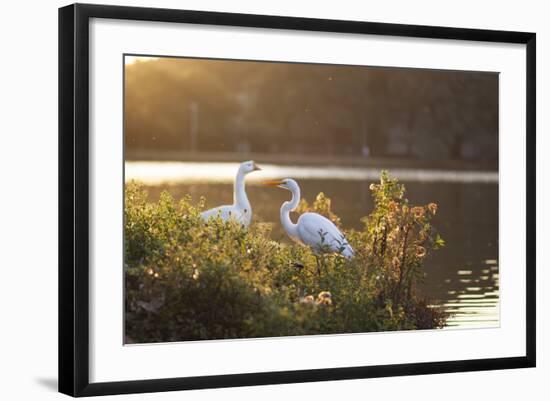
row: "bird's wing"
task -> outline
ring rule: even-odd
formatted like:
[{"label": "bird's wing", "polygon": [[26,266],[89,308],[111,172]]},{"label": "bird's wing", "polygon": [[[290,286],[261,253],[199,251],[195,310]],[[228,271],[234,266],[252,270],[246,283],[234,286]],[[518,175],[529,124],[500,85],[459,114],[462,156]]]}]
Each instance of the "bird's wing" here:
[{"label": "bird's wing", "polygon": [[[201,217],[205,220],[207,220],[212,217],[216,217],[219,215],[222,220],[225,221],[232,219],[246,226],[248,226],[250,222],[250,218],[247,219],[245,215],[243,210],[233,205],[226,205],[210,209],[201,213]],[[250,215],[252,211],[247,210],[248,215]]]},{"label": "bird's wing", "polygon": [[298,220],[298,231],[301,238],[304,243],[318,250],[322,250],[325,245],[332,251],[342,251],[346,253],[352,253],[353,251],[347,242],[344,236],[336,226],[328,219],[316,213],[304,213]]},{"label": "bird's wing", "polygon": [[233,213],[234,206],[230,205],[223,205],[225,206],[221,206],[214,208],[210,209],[201,213],[202,218],[204,219],[208,219],[211,217],[216,217],[219,215],[224,221],[229,219]]}]

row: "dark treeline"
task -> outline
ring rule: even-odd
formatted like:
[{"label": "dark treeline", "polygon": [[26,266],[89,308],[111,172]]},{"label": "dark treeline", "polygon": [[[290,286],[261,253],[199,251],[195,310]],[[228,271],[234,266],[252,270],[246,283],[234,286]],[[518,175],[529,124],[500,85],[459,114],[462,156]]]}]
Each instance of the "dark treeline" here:
[{"label": "dark treeline", "polygon": [[498,158],[498,74],[485,73],[327,65],[229,61],[165,58],[148,61],[138,61],[126,66],[125,85],[125,141],[128,150],[154,150],[220,152],[252,152],[345,157],[395,157],[430,160],[468,160],[489,163],[495,166]]}]

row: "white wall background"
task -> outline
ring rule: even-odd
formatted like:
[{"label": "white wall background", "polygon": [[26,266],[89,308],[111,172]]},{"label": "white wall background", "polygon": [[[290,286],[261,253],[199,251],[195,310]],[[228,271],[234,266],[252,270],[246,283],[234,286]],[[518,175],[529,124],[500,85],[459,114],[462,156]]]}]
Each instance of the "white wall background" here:
[{"label": "white wall background", "polygon": [[[0,398],[7,400],[48,400],[66,397],[56,393],[57,357],[57,8],[68,3],[60,1],[32,1],[3,3],[0,20],[2,59],[0,63],[0,98],[3,102],[0,123]],[[546,177],[550,170],[550,161],[545,154],[550,148],[550,140],[543,133],[549,130],[550,118],[543,113],[550,105],[550,80],[545,72],[550,70],[550,27],[545,2],[532,0],[510,2],[493,0],[452,2],[411,0],[387,1],[355,1],[351,0],[303,2],[288,0],[261,2],[248,0],[128,1],[104,0],[114,4],[342,19],[526,31],[537,32],[538,196],[538,367],[533,369],[361,380],[156,394],[109,397],[104,399],[174,400],[184,398],[192,400],[238,399],[243,400],[318,399],[408,399],[412,400],[515,399],[545,400],[550,394],[546,311],[550,302],[544,290],[550,279],[544,268],[550,255],[544,228],[550,224],[550,214],[545,208],[550,192]]]}]

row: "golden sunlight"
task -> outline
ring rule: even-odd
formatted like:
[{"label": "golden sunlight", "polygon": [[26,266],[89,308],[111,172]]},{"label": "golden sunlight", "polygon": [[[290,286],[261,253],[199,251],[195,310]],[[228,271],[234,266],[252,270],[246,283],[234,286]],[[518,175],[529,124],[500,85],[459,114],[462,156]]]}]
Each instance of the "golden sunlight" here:
[{"label": "golden sunlight", "polygon": [[125,56],[124,59],[125,65],[129,65],[133,64],[137,62],[145,62],[155,60],[159,59],[157,58],[159,57],[143,56]]}]

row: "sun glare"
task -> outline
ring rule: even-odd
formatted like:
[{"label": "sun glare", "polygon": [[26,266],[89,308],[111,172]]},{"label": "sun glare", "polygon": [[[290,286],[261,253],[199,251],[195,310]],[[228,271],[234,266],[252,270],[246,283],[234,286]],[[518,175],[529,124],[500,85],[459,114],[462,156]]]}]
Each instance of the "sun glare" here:
[{"label": "sun glare", "polygon": [[142,56],[125,56],[124,60],[125,64],[126,65],[130,65],[135,63],[139,61],[139,62],[143,62],[150,61],[158,59],[158,57]]}]

